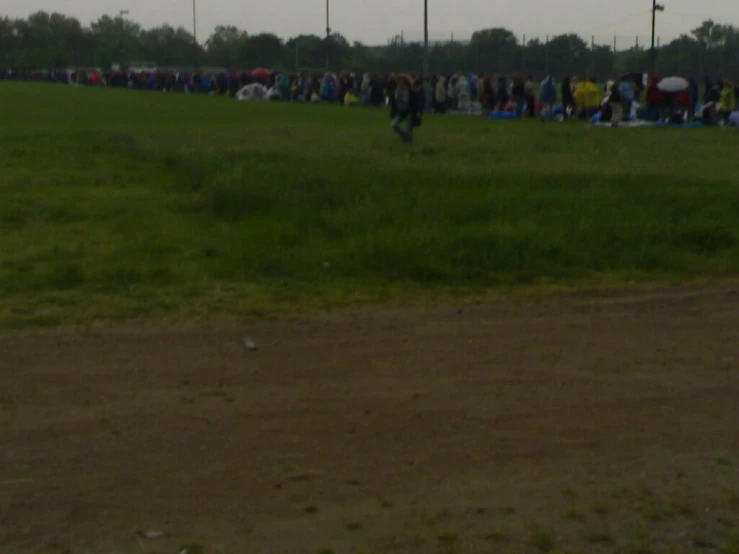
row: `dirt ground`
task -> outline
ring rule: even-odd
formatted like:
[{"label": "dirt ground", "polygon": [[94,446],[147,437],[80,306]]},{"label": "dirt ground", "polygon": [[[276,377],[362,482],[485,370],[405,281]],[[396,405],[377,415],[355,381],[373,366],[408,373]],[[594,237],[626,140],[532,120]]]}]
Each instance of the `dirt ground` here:
[{"label": "dirt ground", "polygon": [[[739,285],[719,288],[686,288],[624,294],[551,298],[546,300],[471,302],[430,309],[364,309],[291,321],[179,326],[175,328],[126,326],[101,330],[44,332],[0,335],[0,553],[105,553],[306,554],[516,552],[739,552]],[[245,347],[245,336],[257,344],[255,351]]]}]

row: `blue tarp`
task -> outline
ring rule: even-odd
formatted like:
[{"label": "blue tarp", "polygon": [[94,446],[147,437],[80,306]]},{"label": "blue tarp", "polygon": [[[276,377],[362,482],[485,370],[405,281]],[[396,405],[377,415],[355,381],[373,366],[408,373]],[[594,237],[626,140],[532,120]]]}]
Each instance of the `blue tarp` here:
[{"label": "blue tarp", "polygon": [[498,120],[512,119],[516,119],[517,115],[515,111],[513,112],[509,112],[495,111],[490,114],[489,119]]}]

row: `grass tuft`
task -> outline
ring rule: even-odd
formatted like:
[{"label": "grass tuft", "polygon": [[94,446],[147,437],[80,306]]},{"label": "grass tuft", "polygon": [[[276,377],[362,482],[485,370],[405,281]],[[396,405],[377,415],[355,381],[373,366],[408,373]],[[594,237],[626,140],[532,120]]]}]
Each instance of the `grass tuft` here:
[{"label": "grass tuft", "polygon": [[544,530],[539,529],[532,532],[529,538],[530,544],[538,551],[544,553],[552,552],[554,548],[554,540],[551,533]]},{"label": "grass tuft", "polygon": [[443,546],[453,546],[458,542],[459,538],[457,534],[453,532],[444,532],[437,537],[439,544]]},{"label": "grass tuft", "polygon": [[576,521],[580,521],[584,520],[584,513],[578,507],[572,506],[566,510],[565,515],[565,519]]}]

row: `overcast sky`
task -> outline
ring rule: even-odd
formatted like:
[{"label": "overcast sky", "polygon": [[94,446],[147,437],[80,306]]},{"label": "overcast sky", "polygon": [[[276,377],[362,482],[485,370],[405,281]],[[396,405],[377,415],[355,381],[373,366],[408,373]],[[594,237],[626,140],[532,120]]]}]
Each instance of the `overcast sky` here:
[{"label": "overcast sky", "polygon": [[[522,3],[511,0],[429,0],[431,38],[440,40],[446,38],[467,39],[476,29],[498,26],[508,27],[520,36],[538,37],[570,31],[589,37],[596,34],[597,41],[610,44],[616,34],[622,43],[633,41],[638,34],[643,41],[649,36],[651,2],[647,0],[528,0]],[[251,34],[269,31],[286,38],[301,33],[322,35],[325,31],[325,0],[197,0],[198,38],[202,43],[217,24],[231,24],[245,29]],[[384,44],[390,37],[403,31],[407,39],[418,40],[422,37],[423,0],[330,0],[331,27],[352,41],[357,40],[371,44]],[[192,28],[192,0],[2,0],[0,12],[12,17],[24,17],[36,10],[56,11],[77,17],[86,24],[104,14],[117,15],[122,8],[130,11],[128,17],[148,27],[165,23]],[[694,28],[706,17],[739,26],[739,11],[734,0],[660,0],[666,7],[666,12],[658,14],[658,34],[664,42]]]}]

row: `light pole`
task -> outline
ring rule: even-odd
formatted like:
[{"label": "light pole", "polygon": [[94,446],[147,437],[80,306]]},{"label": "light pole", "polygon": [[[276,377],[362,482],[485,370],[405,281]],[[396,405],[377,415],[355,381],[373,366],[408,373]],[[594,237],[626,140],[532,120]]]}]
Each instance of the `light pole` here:
[{"label": "light pole", "polygon": [[423,72],[425,77],[427,77],[429,72],[429,52],[428,29],[428,0],[424,0],[424,49]]},{"label": "light pole", "polygon": [[197,70],[198,62],[198,53],[199,47],[198,49],[197,32],[197,19],[196,4],[196,0],[193,0],[192,4],[193,22],[193,28],[194,50],[194,69]]},{"label": "light pole", "polygon": [[326,37],[329,38],[331,33],[330,22],[330,0],[326,0]]},{"label": "light pole", "polygon": [[128,15],[131,11],[124,9],[119,10],[120,27],[121,31],[119,47],[120,51],[119,55],[121,59],[119,60],[118,65],[122,71],[124,67],[125,49],[124,41],[125,37],[125,23],[124,16]]},{"label": "light pole", "polygon": [[650,76],[654,76],[656,73],[656,63],[657,53],[655,45],[656,29],[656,15],[658,11],[664,11],[665,7],[657,3],[657,0],[653,0],[652,12],[651,35],[650,64]]},{"label": "light pole", "polygon": [[326,71],[328,71],[330,63],[330,42],[331,38],[330,17],[330,0],[326,0]]}]

